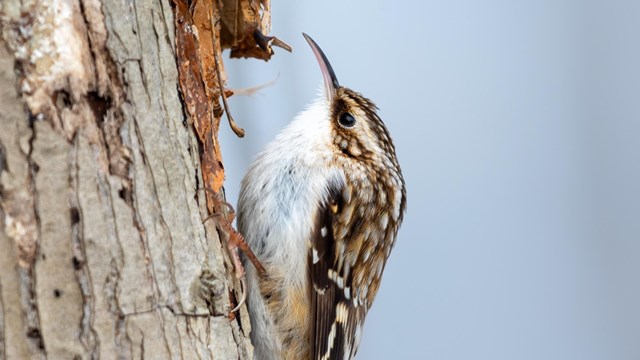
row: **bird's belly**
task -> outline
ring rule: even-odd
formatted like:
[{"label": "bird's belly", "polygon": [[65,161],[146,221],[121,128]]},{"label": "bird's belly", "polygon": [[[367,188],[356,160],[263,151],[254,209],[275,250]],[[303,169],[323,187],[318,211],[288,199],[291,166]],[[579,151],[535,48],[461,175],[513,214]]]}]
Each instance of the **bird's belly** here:
[{"label": "bird's belly", "polygon": [[310,317],[310,304],[308,288],[304,286],[283,286],[282,284],[291,280],[283,267],[267,267],[268,275],[262,278],[259,285],[261,293],[266,302],[267,310],[271,316],[275,329],[282,343],[282,359],[304,359],[309,357]]}]

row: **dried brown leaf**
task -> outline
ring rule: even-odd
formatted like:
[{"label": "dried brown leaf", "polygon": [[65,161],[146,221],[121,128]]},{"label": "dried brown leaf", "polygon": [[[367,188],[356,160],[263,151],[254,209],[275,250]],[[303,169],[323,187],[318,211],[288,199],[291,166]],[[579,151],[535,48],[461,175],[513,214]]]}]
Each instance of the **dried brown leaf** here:
[{"label": "dried brown leaf", "polygon": [[291,52],[291,47],[279,39],[273,36],[269,36],[271,19],[270,10],[270,0],[253,1],[245,0],[224,0],[221,12],[221,42],[223,49],[227,48],[231,49],[230,57],[251,57],[265,60],[269,60],[274,52],[272,48],[274,46],[280,47]]}]

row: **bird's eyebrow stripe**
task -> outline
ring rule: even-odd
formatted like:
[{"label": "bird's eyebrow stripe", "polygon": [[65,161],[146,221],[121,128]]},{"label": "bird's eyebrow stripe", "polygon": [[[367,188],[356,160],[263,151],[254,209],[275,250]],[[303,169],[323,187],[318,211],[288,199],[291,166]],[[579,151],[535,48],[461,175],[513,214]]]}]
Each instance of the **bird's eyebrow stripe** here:
[{"label": "bird's eyebrow stripe", "polygon": [[345,99],[339,98],[334,102],[332,109],[331,114],[334,119],[337,119],[343,112],[348,111],[350,107],[349,106],[346,102]]}]

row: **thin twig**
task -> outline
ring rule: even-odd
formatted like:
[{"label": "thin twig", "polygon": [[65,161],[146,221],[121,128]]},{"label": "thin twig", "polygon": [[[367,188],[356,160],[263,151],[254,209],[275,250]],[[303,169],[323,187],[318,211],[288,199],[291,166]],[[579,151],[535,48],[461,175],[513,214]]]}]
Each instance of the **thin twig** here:
[{"label": "thin twig", "polygon": [[216,42],[215,27],[214,17],[212,8],[210,18],[212,39],[215,71],[217,75],[218,83],[220,90],[220,96],[222,97],[224,109],[228,119],[229,124],[234,133],[240,138],[244,137],[245,133],[244,129],[238,126],[230,113],[229,108],[222,81],[222,78],[220,70],[218,54],[216,49],[220,48]]}]

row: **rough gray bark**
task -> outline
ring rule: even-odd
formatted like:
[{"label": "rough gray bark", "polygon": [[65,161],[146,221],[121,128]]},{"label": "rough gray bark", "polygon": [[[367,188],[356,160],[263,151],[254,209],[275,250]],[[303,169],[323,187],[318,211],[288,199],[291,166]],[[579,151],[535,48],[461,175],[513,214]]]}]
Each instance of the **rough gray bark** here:
[{"label": "rough gray bark", "polygon": [[1,37],[0,52],[0,359],[43,358],[188,358],[249,359],[251,355],[247,314],[229,319],[230,291],[235,286],[214,222],[202,223],[207,214],[202,185],[198,142],[184,113],[179,95],[175,55],[173,14],[169,1],[71,0],[3,0],[0,4]]}]

